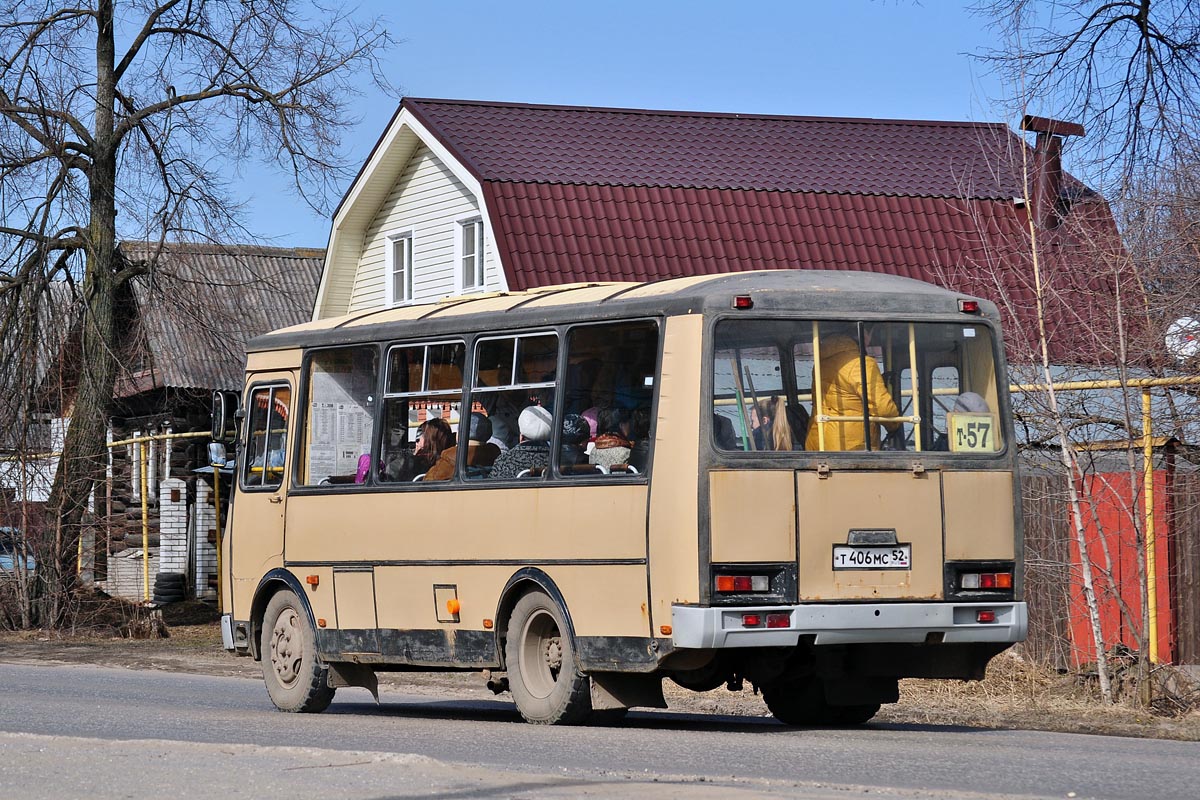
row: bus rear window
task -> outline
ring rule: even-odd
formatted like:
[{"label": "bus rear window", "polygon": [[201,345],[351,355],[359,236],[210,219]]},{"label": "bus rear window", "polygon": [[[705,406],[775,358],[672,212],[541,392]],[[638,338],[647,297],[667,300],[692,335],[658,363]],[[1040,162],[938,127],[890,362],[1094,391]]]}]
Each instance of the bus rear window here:
[{"label": "bus rear window", "polygon": [[713,368],[713,445],[724,451],[945,451],[957,453],[994,453],[1002,450],[993,345],[989,329],[981,324],[786,320],[726,320],[717,326]]}]

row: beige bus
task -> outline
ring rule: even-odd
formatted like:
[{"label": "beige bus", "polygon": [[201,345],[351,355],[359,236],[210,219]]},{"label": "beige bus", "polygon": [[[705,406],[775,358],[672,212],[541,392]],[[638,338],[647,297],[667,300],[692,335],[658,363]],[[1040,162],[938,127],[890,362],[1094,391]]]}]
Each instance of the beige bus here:
[{"label": "beige bus", "polygon": [[374,310],[283,329],[251,341],[237,432],[222,437],[236,449],[237,474],[222,552],[224,647],[260,660],[270,698],[283,711],[322,711],[343,685],[376,690],[379,671],[477,670],[532,723],[575,723],[635,706],[663,707],[663,678],[698,692],[752,683],[777,718],[787,724],[859,724],[896,699],[902,677],[979,679],[992,656],[1026,636],[1018,478],[997,311],[991,303],[902,278],[854,272],[762,271],[651,282],[570,285]]}]

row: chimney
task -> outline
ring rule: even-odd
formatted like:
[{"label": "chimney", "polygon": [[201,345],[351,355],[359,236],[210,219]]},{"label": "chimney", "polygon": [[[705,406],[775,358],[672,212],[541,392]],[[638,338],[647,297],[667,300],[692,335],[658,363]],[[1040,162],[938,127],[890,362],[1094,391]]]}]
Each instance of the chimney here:
[{"label": "chimney", "polygon": [[1063,184],[1062,157],[1062,136],[1082,136],[1086,133],[1080,124],[1029,115],[1025,115],[1020,126],[1022,130],[1032,131],[1037,134],[1034,153],[1033,198],[1033,213],[1038,224],[1045,229],[1054,229],[1061,223],[1060,198]]}]

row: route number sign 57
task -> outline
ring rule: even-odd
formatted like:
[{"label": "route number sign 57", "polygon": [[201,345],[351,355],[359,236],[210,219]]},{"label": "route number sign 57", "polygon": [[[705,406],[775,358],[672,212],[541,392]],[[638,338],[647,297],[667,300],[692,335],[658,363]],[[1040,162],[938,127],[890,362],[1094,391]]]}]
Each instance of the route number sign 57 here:
[{"label": "route number sign 57", "polygon": [[948,430],[950,450],[954,452],[977,453],[985,453],[998,452],[1001,448],[998,419],[997,415],[959,412],[951,412],[948,416]]}]

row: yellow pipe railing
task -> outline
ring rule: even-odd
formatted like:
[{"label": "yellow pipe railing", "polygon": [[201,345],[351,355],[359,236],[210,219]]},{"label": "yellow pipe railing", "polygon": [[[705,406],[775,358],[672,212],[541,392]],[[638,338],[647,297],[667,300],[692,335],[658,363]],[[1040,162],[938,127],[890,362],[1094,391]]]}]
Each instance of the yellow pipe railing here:
[{"label": "yellow pipe railing", "polygon": [[1142,444],[1143,500],[1146,577],[1146,605],[1148,620],[1148,657],[1151,664],[1158,663],[1158,649],[1156,527],[1154,511],[1153,468],[1153,450],[1154,446],[1151,389],[1190,386],[1200,386],[1200,376],[1193,377],[1116,379],[1057,382],[1050,384],[1010,384],[1010,392],[1015,393],[1054,391],[1069,391],[1115,389],[1140,389],[1142,396]]},{"label": "yellow pipe railing", "polygon": [[[146,442],[207,437],[211,439],[211,431],[191,432],[147,435],[109,442],[105,449],[134,444],[139,446],[138,460],[141,477],[141,516],[142,540],[143,580],[143,599],[148,602],[151,598],[149,582],[149,534],[148,483],[147,479],[148,465],[148,453],[146,448],[140,446]],[[26,455],[17,455],[0,458],[0,462],[28,461],[61,457],[61,451]],[[82,536],[77,544],[77,574],[82,572],[83,562],[83,543]],[[216,495],[218,527],[218,575],[220,567],[219,491]],[[218,480],[214,467],[214,480]]]},{"label": "yellow pipe railing", "polygon": [[1142,391],[1143,421],[1143,468],[1145,515],[1146,578],[1147,594],[1146,602],[1149,622],[1148,641],[1149,660],[1152,665],[1158,662],[1158,647],[1156,558],[1155,547],[1156,536],[1155,531],[1153,487],[1153,451],[1151,405],[1151,395],[1149,387]]}]

